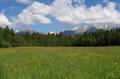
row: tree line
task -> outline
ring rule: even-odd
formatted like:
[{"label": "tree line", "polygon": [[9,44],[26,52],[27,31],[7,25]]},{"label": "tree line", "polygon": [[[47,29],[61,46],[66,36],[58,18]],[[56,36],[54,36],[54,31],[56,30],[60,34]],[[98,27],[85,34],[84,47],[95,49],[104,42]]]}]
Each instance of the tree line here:
[{"label": "tree line", "polygon": [[19,35],[14,32],[13,29],[9,29],[8,27],[5,28],[0,28],[0,48],[5,47],[15,47],[32,46],[113,46],[120,45],[120,30],[119,28],[115,29],[107,30],[100,30],[93,32],[87,32],[81,35],[77,35],[77,34],[73,36],[66,36],[60,33],[61,34],[53,34],[47,33],[49,34],[42,34],[37,32],[31,33],[33,34],[27,33],[23,35]]}]

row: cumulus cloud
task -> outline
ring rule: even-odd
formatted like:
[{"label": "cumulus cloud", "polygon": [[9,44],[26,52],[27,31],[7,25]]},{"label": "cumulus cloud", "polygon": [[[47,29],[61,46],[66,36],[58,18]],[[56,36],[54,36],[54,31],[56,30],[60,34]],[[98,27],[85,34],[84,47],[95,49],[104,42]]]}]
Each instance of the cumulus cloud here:
[{"label": "cumulus cloud", "polygon": [[15,0],[20,3],[29,4],[33,2],[32,0]]},{"label": "cumulus cloud", "polygon": [[109,0],[104,0],[104,4],[105,3],[109,2]]},{"label": "cumulus cloud", "polygon": [[85,4],[85,0],[72,0],[75,2],[79,3],[79,5],[84,5]]},{"label": "cumulus cloud", "polygon": [[51,20],[45,16],[48,15],[50,12],[50,7],[46,5],[42,4],[44,3],[34,2],[32,5],[22,11],[23,12],[19,14],[18,17],[19,18],[14,18],[14,23],[18,25],[24,26],[28,26],[29,25],[38,23],[45,24],[51,23]]},{"label": "cumulus cloud", "polygon": [[4,27],[8,25],[9,27],[11,24],[7,18],[4,14],[5,13],[0,13],[0,27]]},{"label": "cumulus cloud", "polygon": [[[64,24],[74,24],[72,25],[83,23],[91,24],[102,23],[111,23],[120,24],[119,19],[120,21],[119,17],[120,19],[120,12],[119,12],[115,9],[116,5],[115,3],[111,2],[108,3],[106,7],[102,7],[102,5],[99,5],[93,6],[89,8],[88,8],[84,5],[76,7],[73,7],[70,0],[66,2],[65,1],[65,0],[62,1],[64,2],[60,2],[62,3],[60,4],[65,6],[60,6],[57,4],[56,6],[55,4],[51,7],[53,8],[51,12],[52,16],[53,16],[59,21]],[[69,6],[68,4],[67,2],[69,2]]]},{"label": "cumulus cloud", "polygon": [[[120,21],[120,13],[117,9],[116,11],[116,3],[112,2],[108,2],[107,5],[108,6],[103,7],[103,6],[99,4],[95,6],[90,7],[86,7],[86,5],[82,5],[75,7],[72,5],[73,0],[54,0],[54,2],[50,5],[46,5],[42,3],[39,2],[35,2],[27,8],[22,11],[23,12],[18,15],[18,18],[15,18],[14,22],[17,24],[21,25],[25,26],[23,25],[28,25],[38,23],[42,23],[44,24],[51,23],[51,22],[50,18],[46,17],[47,15],[52,16],[57,19],[57,20],[63,24],[68,25],[75,25],[83,23],[90,24],[108,24],[106,23],[120,24],[119,19]],[[75,0],[73,1],[80,2],[83,4],[84,4],[84,0]]]}]

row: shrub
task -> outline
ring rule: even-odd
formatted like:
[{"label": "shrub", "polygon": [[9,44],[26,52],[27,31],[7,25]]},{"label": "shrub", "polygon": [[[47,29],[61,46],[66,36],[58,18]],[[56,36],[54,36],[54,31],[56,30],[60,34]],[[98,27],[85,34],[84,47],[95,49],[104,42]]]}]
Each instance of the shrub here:
[{"label": "shrub", "polygon": [[7,48],[11,47],[10,43],[9,43],[2,41],[0,43],[0,48]]}]

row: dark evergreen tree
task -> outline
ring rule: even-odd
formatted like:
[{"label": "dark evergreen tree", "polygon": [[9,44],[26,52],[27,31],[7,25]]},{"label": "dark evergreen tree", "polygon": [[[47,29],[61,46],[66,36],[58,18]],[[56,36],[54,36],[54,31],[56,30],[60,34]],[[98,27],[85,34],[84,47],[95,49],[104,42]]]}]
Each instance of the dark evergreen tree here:
[{"label": "dark evergreen tree", "polygon": [[119,28],[110,30],[101,30],[94,32],[89,32],[88,34],[88,32],[81,35],[69,36],[62,35],[61,33],[59,34],[49,34],[51,33],[47,34],[42,34],[35,32],[31,34],[29,33],[24,34],[26,35],[19,35],[14,32],[13,29],[9,29],[8,27],[4,28],[0,28],[0,48],[3,47],[9,47],[13,46],[11,47],[26,46],[111,46],[120,45],[120,30]]}]

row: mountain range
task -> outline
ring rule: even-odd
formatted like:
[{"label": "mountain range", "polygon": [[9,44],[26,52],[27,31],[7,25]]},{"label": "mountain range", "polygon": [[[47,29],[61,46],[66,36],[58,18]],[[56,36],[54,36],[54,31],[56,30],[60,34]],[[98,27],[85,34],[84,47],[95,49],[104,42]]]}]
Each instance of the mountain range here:
[{"label": "mountain range", "polygon": [[119,25],[88,25],[81,27],[82,26],[78,26],[70,30],[62,31],[61,33],[64,35],[69,35],[82,34],[86,32],[92,32],[100,30],[109,30],[113,29],[120,28]]},{"label": "mountain range", "polygon": [[[88,25],[82,26],[78,26],[70,30],[66,30],[59,32],[48,32],[51,34],[55,34],[62,33],[64,35],[72,35],[72,36],[76,34],[82,34],[86,32],[92,32],[100,30],[109,30],[113,29],[120,28],[120,26],[118,25],[113,25],[111,24],[107,25],[109,24],[105,25],[100,25],[96,24],[98,25]],[[24,27],[24,28],[18,31],[16,31],[17,34],[22,35],[26,34],[27,32],[31,34],[34,32],[37,32],[35,31],[31,28],[27,27]],[[45,34],[46,34],[46,33],[45,32]]]},{"label": "mountain range", "polygon": [[33,30],[33,29],[29,27],[25,27],[20,30],[17,30],[16,33],[20,35],[23,35],[27,33],[33,34],[31,33],[37,32]]}]

